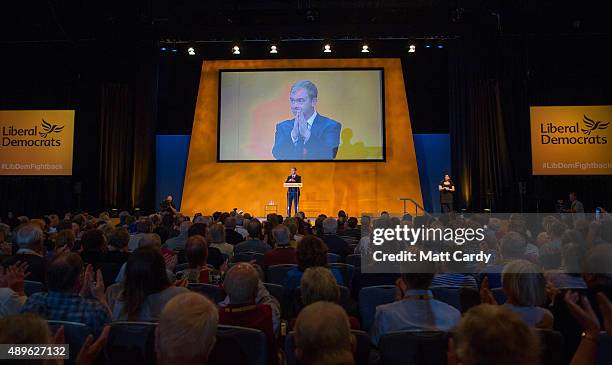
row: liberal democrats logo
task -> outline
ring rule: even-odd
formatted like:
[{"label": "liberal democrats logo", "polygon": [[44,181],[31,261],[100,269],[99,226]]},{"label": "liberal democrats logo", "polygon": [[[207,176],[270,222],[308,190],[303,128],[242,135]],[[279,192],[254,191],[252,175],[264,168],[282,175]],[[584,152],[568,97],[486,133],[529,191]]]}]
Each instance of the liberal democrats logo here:
[{"label": "liberal democrats logo", "polygon": [[586,125],[587,129],[583,128],[581,128],[582,132],[587,135],[591,135],[591,132],[599,129],[600,130],[604,130],[609,126],[610,122],[596,121],[593,120],[589,118],[585,115],[583,115],[583,123]]},{"label": "liberal democrats logo", "polygon": [[42,129],[44,130],[39,133],[42,138],[47,138],[48,135],[52,133],[57,133],[61,132],[64,128],[64,126],[60,126],[56,124],[51,124],[42,119]]}]

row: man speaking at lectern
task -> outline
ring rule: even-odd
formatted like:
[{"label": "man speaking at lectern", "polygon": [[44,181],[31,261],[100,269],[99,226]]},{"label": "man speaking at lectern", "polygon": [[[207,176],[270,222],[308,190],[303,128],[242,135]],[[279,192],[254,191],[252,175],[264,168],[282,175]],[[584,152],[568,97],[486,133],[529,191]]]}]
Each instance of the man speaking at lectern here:
[{"label": "man speaking at lectern", "polygon": [[[288,208],[287,209],[287,216],[291,217],[291,208],[293,202],[295,206],[294,216],[297,216],[300,191],[300,187],[289,187],[287,193]],[[301,176],[297,175],[297,170],[294,166],[291,170],[291,174],[286,179],[285,183],[301,183]]]},{"label": "man speaking at lectern", "polygon": [[306,80],[295,82],[290,91],[290,107],[294,118],[280,122],[276,125],[275,140],[272,153],[276,160],[331,160],[335,159],[338,149],[340,138],[341,124],[316,112],[315,107],[317,103],[318,91],[313,82]]}]

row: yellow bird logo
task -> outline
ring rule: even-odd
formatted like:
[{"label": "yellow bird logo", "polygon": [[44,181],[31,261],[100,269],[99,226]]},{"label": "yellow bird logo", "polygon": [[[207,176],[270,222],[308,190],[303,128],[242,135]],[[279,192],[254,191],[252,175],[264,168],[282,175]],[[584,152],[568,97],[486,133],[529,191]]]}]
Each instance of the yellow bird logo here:
[{"label": "yellow bird logo", "polygon": [[583,133],[587,135],[590,135],[592,131],[600,129],[601,130],[603,130],[607,128],[610,123],[611,122],[596,121],[592,120],[585,115],[582,117],[584,117],[583,121],[587,128],[587,129],[582,128]]},{"label": "yellow bird logo", "polygon": [[51,124],[42,119],[42,127],[43,131],[39,133],[42,138],[46,138],[49,134],[53,133],[57,133],[61,132],[64,128],[64,126],[60,126],[56,124]]}]

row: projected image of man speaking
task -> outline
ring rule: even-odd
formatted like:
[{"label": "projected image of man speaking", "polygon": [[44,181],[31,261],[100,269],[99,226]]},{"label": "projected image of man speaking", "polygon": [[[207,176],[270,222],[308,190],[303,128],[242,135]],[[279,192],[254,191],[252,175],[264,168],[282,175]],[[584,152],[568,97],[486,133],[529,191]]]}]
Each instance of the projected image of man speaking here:
[{"label": "projected image of man speaking", "polygon": [[280,122],[276,125],[275,138],[272,154],[276,160],[331,160],[335,159],[340,141],[341,123],[321,115],[317,113],[316,108],[318,93],[317,87],[311,81],[303,80],[295,83],[292,87],[290,93],[290,107],[294,118]]}]

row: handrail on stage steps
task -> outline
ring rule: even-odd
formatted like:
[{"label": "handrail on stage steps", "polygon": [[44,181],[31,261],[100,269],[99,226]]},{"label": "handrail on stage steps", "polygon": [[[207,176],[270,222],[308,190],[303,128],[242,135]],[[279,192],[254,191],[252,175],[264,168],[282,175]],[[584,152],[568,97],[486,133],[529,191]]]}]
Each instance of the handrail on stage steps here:
[{"label": "handrail on stage steps", "polygon": [[415,216],[419,215],[418,214],[418,210],[421,209],[426,216],[433,217],[430,213],[426,211],[424,207],[420,206],[418,202],[411,198],[399,198],[399,200],[403,201],[403,215],[407,214],[406,205],[406,201],[409,201],[414,204],[415,208]]}]

